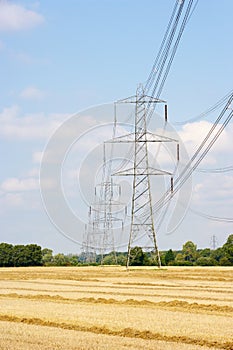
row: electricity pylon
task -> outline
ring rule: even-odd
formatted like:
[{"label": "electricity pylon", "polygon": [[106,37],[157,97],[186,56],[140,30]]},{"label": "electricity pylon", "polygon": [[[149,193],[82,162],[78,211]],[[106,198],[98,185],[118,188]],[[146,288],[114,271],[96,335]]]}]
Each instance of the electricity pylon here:
[{"label": "electricity pylon", "polygon": [[[93,204],[89,208],[88,223],[85,227],[85,231],[82,246],[82,250],[88,262],[96,262],[96,256],[98,253],[101,257],[101,262],[102,264],[104,255],[108,252],[113,252],[115,257],[115,261],[117,264],[117,257],[115,249],[115,243],[114,232],[121,230],[123,232],[124,222],[124,216],[121,209],[126,207],[120,202],[121,192],[121,186],[113,182],[111,175],[112,171],[113,145],[111,146],[108,160],[106,157],[106,146],[103,142],[103,165],[101,182],[95,186],[95,199]],[[116,126],[116,115],[114,111],[114,122],[112,138],[115,138]]]},{"label": "electricity pylon", "polygon": [[[143,88],[140,86],[137,90],[136,96],[131,97],[117,102],[120,103],[131,103],[135,104],[135,111],[134,132],[127,135],[115,138],[107,142],[120,143],[133,143],[134,150],[133,163],[133,167],[121,170],[113,174],[115,176],[133,176],[131,214],[131,219],[127,257],[127,269],[130,265],[131,251],[133,244],[137,238],[147,235],[152,243],[152,248],[157,257],[157,261],[158,267],[161,267],[161,262],[157,243],[152,204],[152,198],[150,176],[159,175],[171,175],[171,191],[173,186],[173,182],[172,173],[151,167],[149,163],[148,148],[148,143],[167,142],[177,142],[176,140],[163,136],[153,134],[147,131],[147,121],[148,115],[152,112],[153,114],[154,107],[151,108],[152,105],[160,103],[165,103],[165,101],[150,97],[145,95]],[[165,120],[167,120],[167,109],[165,106]]]},{"label": "electricity pylon", "polygon": [[215,235],[214,234],[211,238],[211,247],[214,251],[216,249],[217,245],[217,239]]},{"label": "electricity pylon", "polygon": [[111,181],[107,181],[101,183],[95,187],[95,199],[94,203],[90,206],[89,210],[89,214],[88,223],[85,228],[85,233],[83,241],[82,248],[85,258],[87,262],[96,262],[96,258],[97,254],[101,256],[101,264],[104,256],[107,252],[113,252],[115,256],[115,260],[117,260],[115,250],[114,233],[113,231],[116,225],[123,227],[123,220],[113,215],[113,206],[119,206],[119,202],[113,198],[120,195],[120,186],[117,184],[115,184]]}]

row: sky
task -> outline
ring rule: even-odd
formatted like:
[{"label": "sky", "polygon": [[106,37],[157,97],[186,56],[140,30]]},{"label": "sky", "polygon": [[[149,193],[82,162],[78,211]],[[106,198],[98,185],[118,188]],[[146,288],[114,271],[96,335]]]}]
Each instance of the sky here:
[{"label": "sky", "polygon": [[[104,139],[108,138],[109,130],[99,129],[85,139],[85,131],[95,127],[105,119],[96,107],[133,95],[139,83],[144,83],[147,79],[168,22],[175,0],[106,0],[32,1],[26,0],[10,1],[0,0],[0,121],[0,157],[1,161],[0,184],[0,241],[15,244],[35,243],[51,248],[54,252],[73,253],[80,252],[81,226],[77,228],[80,232],[78,242],[61,232],[46,211],[41,195],[39,178],[41,161],[45,148],[61,126],[79,111],[83,111],[80,123],[75,124],[77,135],[81,135],[82,142],[72,149],[72,155],[67,157],[66,180],[64,186],[70,194],[70,202],[75,203],[75,211],[81,213],[83,224],[89,206],[88,199],[85,206],[79,192],[74,192],[68,182],[77,179],[74,175],[78,162],[87,159],[90,165],[95,157],[95,148]],[[191,122],[186,121],[203,112],[232,90],[233,64],[233,50],[232,43],[233,29],[232,22],[233,2],[229,0],[200,0],[186,28],[161,96],[168,104],[169,122],[191,156],[211,127],[217,112],[204,119]],[[193,209],[211,216],[232,217],[233,195],[233,175],[231,171],[223,173],[194,173],[192,177],[192,191],[186,214],[179,225],[170,233],[164,228],[158,232],[158,244],[160,249],[179,249],[187,240],[192,240],[201,248],[210,246],[213,235],[217,237],[217,245],[221,246],[233,229],[232,223],[212,221],[194,214]],[[232,166],[233,145],[232,140],[233,126],[232,121],[226,129],[200,167],[207,170]],[[83,175],[83,189],[94,187],[94,181]],[[107,122],[112,122],[109,116]],[[175,124],[184,121],[182,125]]]}]

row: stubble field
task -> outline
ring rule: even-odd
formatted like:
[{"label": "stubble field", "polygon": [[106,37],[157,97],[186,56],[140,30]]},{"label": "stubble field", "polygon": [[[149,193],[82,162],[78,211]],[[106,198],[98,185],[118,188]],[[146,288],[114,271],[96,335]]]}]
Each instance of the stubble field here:
[{"label": "stubble field", "polygon": [[143,349],[174,350],[181,349],[196,350],[219,349],[233,349],[233,268],[223,267],[172,267],[159,269],[155,268],[131,268],[128,272],[122,267],[39,267],[35,268],[0,268],[0,349],[26,350],[53,349]]}]

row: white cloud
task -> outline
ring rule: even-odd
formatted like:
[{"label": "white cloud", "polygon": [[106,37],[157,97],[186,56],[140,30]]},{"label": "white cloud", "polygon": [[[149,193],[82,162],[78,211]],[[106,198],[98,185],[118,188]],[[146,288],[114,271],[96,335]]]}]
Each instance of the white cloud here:
[{"label": "white cloud", "polygon": [[14,212],[15,209],[17,213],[18,214],[20,210],[24,213],[22,214],[25,215],[25,210],[29,211],[34,210],[42,210],[40,196],[39,191],[17,191],[13,192],[10,192],[4,193],[4,195],[0,197],[0,205],[2,209],[0,213],[0,216],[3,215],[11,213],[11,216]]},{"label": "white cloud", "polygon": [[42,15],[34,11],[30,10],[27,9],[20,5],[14,4],[7,1],[1,1],[0,4],[0,31],[15,31],[27,29],[31,28],[40,24],[43,23],[44,19]]},{"label": "white cloud", "polygon": [[0,113],[0,121],[1,125],[0,132],[0,138],[10,139],[15,140],[30,140],[47,139],[61,124],[67,116],[66,114],[51,114],[47,116],[43,113],[32,114],[24,116],[20,115],[20,110],[18,106],[13,106],[8,108],[3,109],[2,113]]},{"label": "white cloud", "polygon": [[211,128],[213,124],[206,121],[199,121],[201,122],[189,123],[185,124],[182,128],[182,129],[179,133],[180,136],[182,140],[188,149],[188,151],[193,153],[193,152],[201,143]]},{"label": "white cloud", "polygon": [[1,123],[9,123],[17,117],[19,113],[19,107],[17,106],[13,106],[11,107],[7,107],[3,109],[2,113],[0,113],[0,117]]},{"label": "white cloud", "polygon": [[[213,123],[206,121],[199,121],[201,122],[189,123],[184,125],[179,133],[180,136],[190,156],[192,156],[196,150],[197,150],[201,143],[207,135],[213,125]],[[222,133],[218,138],[213,146],[205,158],[204,161],[205,164],[212,164],[216,163],[216,160],[220,153],[228,154],[233,151],[233,146],[231,140],[232,138],[233,124],[230,124]],[[216,128],[216,130],[213,134],[214,136],[221,126],[220,123]]]},{"label": "white cloud", "polygon": [[16,178],[9,178],[2,183],[1,185],[1,189],[6,192],[21,192],[35,190],[39,189],[39,184],[38,179],[34,178],[31,177],[31,178],[20,179]]},{"label": "white cloud", "polygon": [[30,169],[27,173],[28,176],[30,177],[34,177],[39,178],[39,168],[33,167],[35,168]]},{"label": "white cloud", "polygon": [[[39,189],[40,189],[39,168],[34,168],[27,172],[27,175],[23,178],[11,177],[13,178],[8,178],[0,184],[0,204],[1,208],[6,209],[11,209],[18,208],[22,210],[28,210],[41,209],[41,198]],[[53,179],[44,179],[43,184],[44,188],[49,190],[55,186]]]},{"label": "white cloud", "polygon": [[45,95],[44,92],[35,87],[31,86],[26,88],[20,93],[20,97],[24,99],[33,100],[39,100],[43,99]]},{"label": "white cloud", "polygon": [[43,156],[43,152],[37,151],[38,152],[34,152],[32,156],[33,162],[34,163],[39,163],[40,165]]},{"label": "white cloud", "polygon": [[5,197],[2,199],[1,200],[2,203],[4,203],[4,208],[8,207],[12,208],[13,207],[20,207],[20,208],[25,205],[23,197],[20,193],[7,193]]},{"label": "white cloud", "polygon": [[[46,140],[64,123],[64,127],[63,127],[59,137],[66,139],[72,138],[79,135],[78,129],[76,129],[65,122],[70,115],[68,114],[51,113],[47,115],[43,113],[37,113],[25,115],[21,115],[20,108],[16,106],[13,106],[8,108],[4,108],[2,112],[0,112],[0,138],[10,140],[26,140],[24,141]],[[91,137],[86,136],[85,131],[91,129],[95,124],[95,120],[87,115],[79,118],[82,129],[84,124],[86,128],[80,138],[80,150],[85,151],[99,144],[104,140],[108,139],[111,137],[110,133],[102,132],[102,126],[100,122],[100,128],[96,127],[92,132]],[[55,152],[58,152],[57,148]]]},{"label": "white cloud", "polygon": [[223,207],[226,208],[228,207],[231,208],[233,195],[233,176],[229,175],[224,175],[208,174],[201,178],[201,184],[199,181],[194,187],[194,194],[193,199],[195,204],[199,205],[203,205],[208,208],[215,204],[224,203]]}]

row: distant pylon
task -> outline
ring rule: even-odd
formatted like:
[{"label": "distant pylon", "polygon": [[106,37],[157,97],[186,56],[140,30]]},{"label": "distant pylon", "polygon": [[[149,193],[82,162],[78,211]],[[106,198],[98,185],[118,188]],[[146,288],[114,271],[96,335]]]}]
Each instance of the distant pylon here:
[{"label": "distant pylon", "polygon": [[[131,103],[135,104],[135,119],[134,132],[125,136],[115,138],[110,142],[119,143],[133,143],[134,150],[133,167],[125,169],[112,174],[116,176],[133,176],[131,213],[131,219],[127,257],[127,269],[130,265],[131,251],[132,247],[136,239],[141,237],[147,235],[152,243],[152,248],[156,254],[158,267],[161,266],[160,254],[158,249],[154,222],[151,191],[150,176],[155,175],[171,175],[171,191],[173,186],[172,173],[165,171],[156,169],[150,166],[148,154],[148,144],[152,142],[177,142],[176,140],[163,136],[156,135],[148,132],[147,127],[147,116],[154,108],[151,109],[151,105],[161,103],[165,103],[165,101],[150,97],[145,95],[143,87],[141,85],[137,90],[136,96],[134,96],[117,102],[120,103]],[[167,121],[167,110],[165,107],[165,121]]]},{"label": "distant pylon", "polygon": [[[82,248],[84,255],[89,259],[93,260],[88,262],[96,262],[96,258],[97,254],[101,256],[101,263],[103,262],[103,258],[105,253],[113,252],[115,257],[115,261],[117,264],[117,255],[115,249],[115,244],[114,231],[120,229],[122,232],[124,225],[124,215],[121,213],[119,218],[119,209],[123,205],[119,200],[121,193],[121,186],[113,182],[111,175],[112,171],[113,144],[111,147],[108,159],[106,159],[106,152],[105,143],[103,143],[103,165],[101,182],[95,186],[95,198],[94,203],[89,207],[88,223],[85,227],[85,231]],[[115,105],[114,108],[114,120],[112,138],[115,138],[116,128],[116,116]]]},{"label": "distant pylon", "polygon": [[95,201],[89,208],[88,223],[85,228],[85,232],[83,240],[82,249],[84,255],[87,262],[96,262],[97,255],[99,255],[101,259],[101,264],[103,261],[104,255],[109,252],[113,252],[116,260],[115,244],[114,239],[114,232],[113,232],[115,225],[123,227],[123,220],[113,215],[113,206],[119,205],[119,202],[114,200],[114,196],[118,196],[120,193],[120,186],[110,181],[108,182],[104,182],[100,184],[95,187]]},{"label": "distant pylon", "polygon": [[214,251],[216,249],[217,245],[217,239],[215,235],[214,234],[211,238],[211,247]]}]

